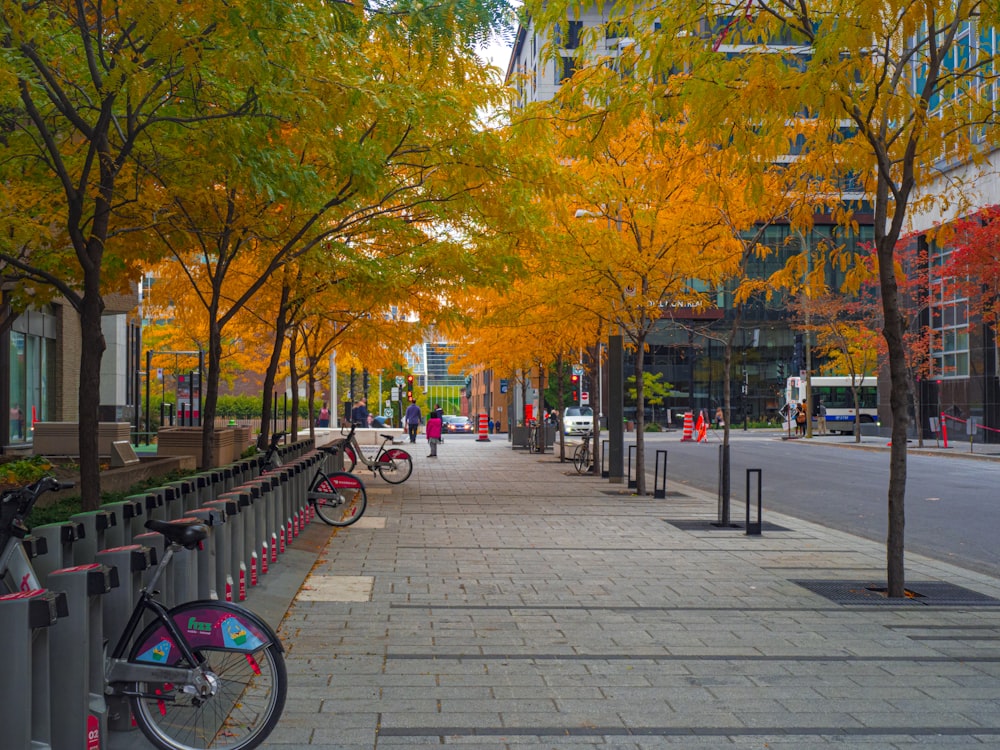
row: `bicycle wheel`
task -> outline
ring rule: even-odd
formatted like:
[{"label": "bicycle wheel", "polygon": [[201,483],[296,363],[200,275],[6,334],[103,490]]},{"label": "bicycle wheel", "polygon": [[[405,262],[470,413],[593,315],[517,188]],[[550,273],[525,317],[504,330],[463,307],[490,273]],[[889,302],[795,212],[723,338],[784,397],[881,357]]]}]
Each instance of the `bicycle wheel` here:
[{"label": "bicycle wheel", "polygon": [[403,449],[393,448],[385,451],[379,458],[377,465],[377,469],[384,480],[393,484],[399,484],[408,479],[412,472],[413,463],[410,454]]},{"label": "bicycle wheel", "polygon": [[309,490],[308,498],[314,505],[317,515],[328,525],[340,527],[348,526],[356,522],[363,514],[367,505],[366,491],[360,478],[346,472],[336,472],[326,475],[318,472],[314,486]]},{"label": "bicycle wheel", "polygon": [[585,443],[578,446],[575,450],[573,460],[576,471],[581,474],[586,472],[589,467],[590,462],[589,451],[589,446]]},{"label": "bicycle wheel", "polygon": [[[287,690],[287,675],[280,644],[266,626],[253,615],[239,608],[214,602],[193,602],[171,610],[170,615],[189,639],[190,644],[207,669],[208,696],[191,691],[192,687],[174,682],[137,683],[129,687],[129,698],[136,723],[149,741],[160,750],[198,750],[212,748],[250,750],[263,742],[275,727],[283,711]],[[146,665],[188,666],[160,622],[154,621],[135,643],[129,661]]]},{"label": "bicycle wheel", "polygon": [[348,445],[343,448],[344,457],[343,458],[343,470],[346,472],[351,472],[354,468],[357,462],[355,451],[352,446]]}]

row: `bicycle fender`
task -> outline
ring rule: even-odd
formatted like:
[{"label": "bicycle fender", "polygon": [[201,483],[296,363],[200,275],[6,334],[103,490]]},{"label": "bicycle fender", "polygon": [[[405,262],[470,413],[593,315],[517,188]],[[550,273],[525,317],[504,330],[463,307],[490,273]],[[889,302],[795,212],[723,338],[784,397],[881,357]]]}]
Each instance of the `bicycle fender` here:
[{"label": "bicycle fender", "polygon": [[[284,650],[281,642],[271,627],[253,612],[232,603],[214,600],[198,600],[179,605],[169,610],[168,614],[193,650],[206,647],[237,652],[253,652],[264,646],[276,645],[280,652]],[[154,620],[141,635],[132,651],[134,661],[169,664],[180,656],[179,649],[173,661],[171,657],[175,645],[169,631],[163,623]]]}]

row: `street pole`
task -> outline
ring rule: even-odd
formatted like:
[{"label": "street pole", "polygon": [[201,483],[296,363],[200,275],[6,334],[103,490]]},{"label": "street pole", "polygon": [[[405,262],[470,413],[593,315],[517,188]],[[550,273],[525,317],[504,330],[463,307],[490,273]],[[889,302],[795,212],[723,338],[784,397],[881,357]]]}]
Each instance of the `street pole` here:
[{"label": "street pole", "polygon": [[608,351],[609,406],[608,419],[609,438],[608,453],[609,481],[616,484],[622,483],[624,474],[624,384],[623,339],[621,334],[609,336]]}]

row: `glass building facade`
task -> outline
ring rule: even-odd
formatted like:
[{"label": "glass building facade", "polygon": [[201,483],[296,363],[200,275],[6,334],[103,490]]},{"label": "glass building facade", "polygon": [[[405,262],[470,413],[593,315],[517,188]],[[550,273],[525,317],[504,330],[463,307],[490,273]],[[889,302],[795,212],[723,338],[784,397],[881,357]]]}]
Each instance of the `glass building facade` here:
[{"label": "glass building facade", "polygon": [[14,320],[10,330],[0,343],[0,350],[5,361],[7,374],[6,387],[0,395],[6,422],[3,432],[6,444],[13,445],[31,442],[34,422],[51,420],[55,395],[56,320],[49,310],[25,312]]}]

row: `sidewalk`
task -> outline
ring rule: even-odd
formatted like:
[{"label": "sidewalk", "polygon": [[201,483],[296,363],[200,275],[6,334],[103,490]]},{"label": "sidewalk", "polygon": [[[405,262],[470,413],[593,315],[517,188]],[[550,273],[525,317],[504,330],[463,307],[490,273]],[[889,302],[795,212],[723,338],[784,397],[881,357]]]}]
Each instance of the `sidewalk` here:
[{"label": "sidewalk", "polygon": [[880,545],[767,511],[762,537],[714,527],[715,498],[686,488],[663,499],[631,497],[605,480],[580,476],[552,456],[513,451],[502,435],[482,444],[471,437],[448,437],[432,460],[422,440],[415,448],[415,474],[399,488],[368,477],[369,509],[357,525],[334,532],[318,523],[310,527],[293,573],[266,579],[262,588],[275,611],[295,595],[281,628],[291,687],[282,721],[263,747],[374,750],[426,747],[520,748],[973,748],[1000,747],[1000,581],[908,554],[907,585],[925,597],[892,603],[864,586],[884,583],[885,551]]}]

